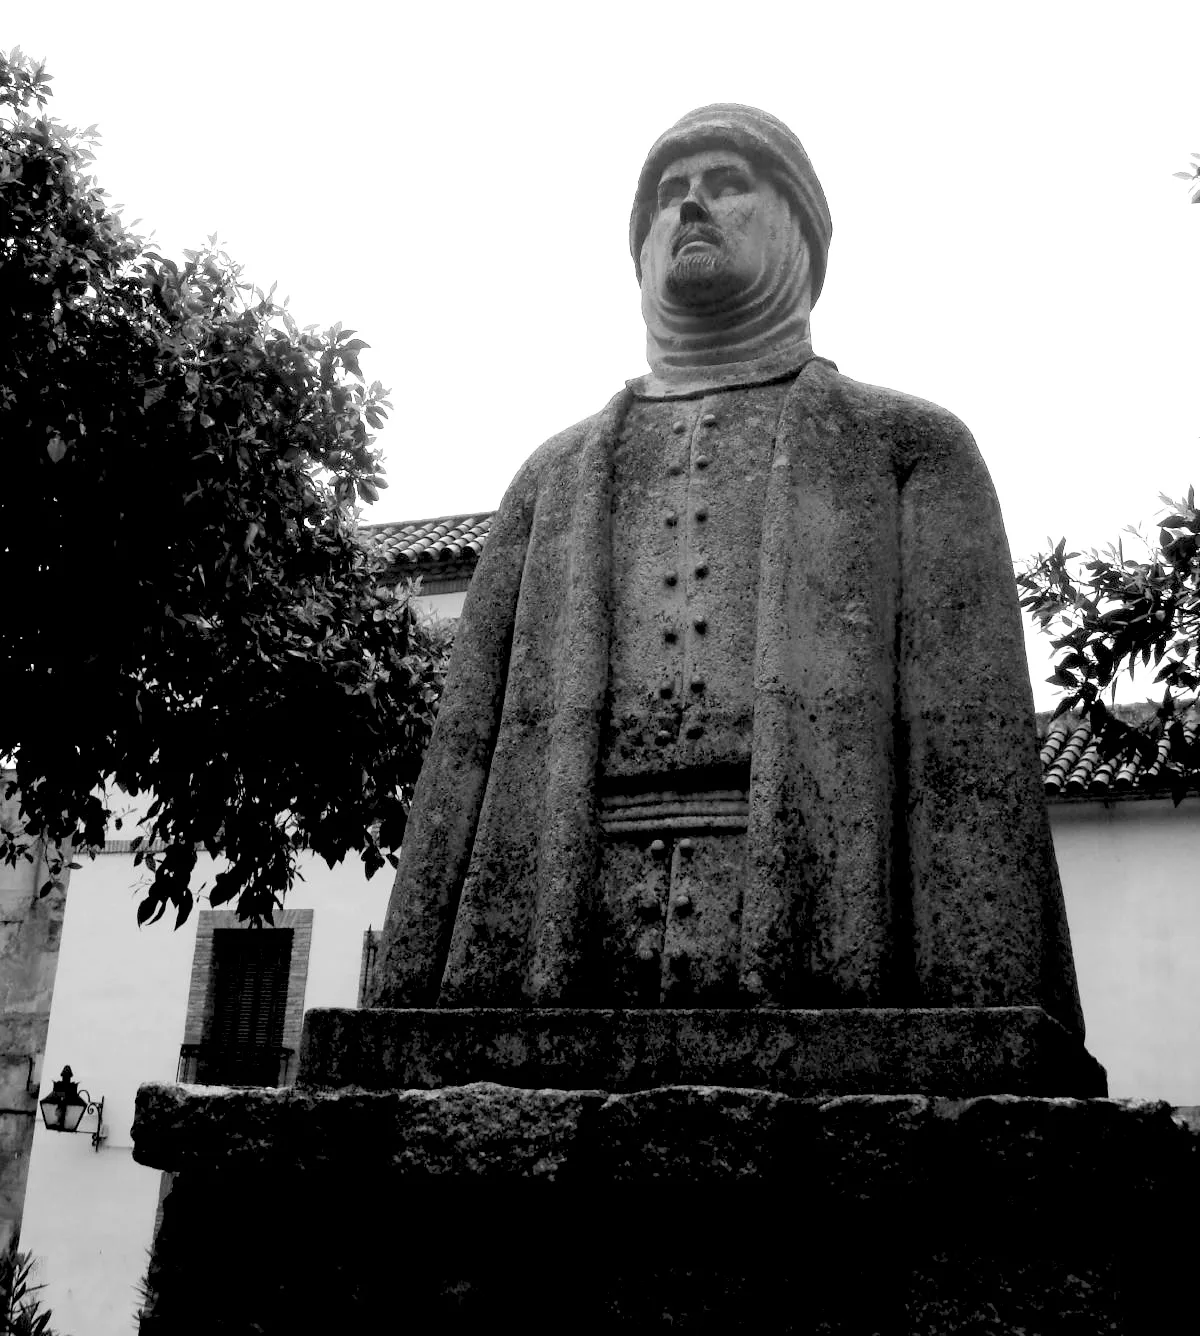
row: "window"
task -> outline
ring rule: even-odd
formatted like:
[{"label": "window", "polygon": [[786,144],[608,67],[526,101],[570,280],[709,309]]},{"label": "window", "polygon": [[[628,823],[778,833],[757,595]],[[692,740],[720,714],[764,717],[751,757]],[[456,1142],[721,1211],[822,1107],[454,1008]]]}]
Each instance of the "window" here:
[{"label": "window", "polygon": [[264,929],[251,932],[217,928],[213,935],[213,1002],[208,1041],[198,1060],[197,1082],[207,1084],[268,1086],[281,1084],[279,1068],[283,1050],[283,1031],[293,934],[291,929]]},{"label": "window", "polygon": [[295,1080],[312,923],[312,910],[279,911],[276,926],[256,929],[239,924],[231,911],[202,911],[199,920],[187,1017],[179,1067],[180,1082],[242,1086],[280,1086]]}]

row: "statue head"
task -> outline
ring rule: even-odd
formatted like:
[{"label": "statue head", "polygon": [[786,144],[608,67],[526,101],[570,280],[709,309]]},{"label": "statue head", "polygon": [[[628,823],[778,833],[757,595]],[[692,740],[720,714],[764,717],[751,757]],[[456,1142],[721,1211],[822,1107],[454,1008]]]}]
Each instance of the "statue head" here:
[{"label": "statue head", "polygon": [[658,302],[695,313],[718,312],[753,292],[758,284],[778,281],[782,267],[800,261],[796,245],[802,234],[788,200],[766,172],[735,150],[716,146],[672,160],[665,165],[657,186],[656,204],[642,248],[642,284]]},{"label": "statue head", "polygon": [[642,292],[651,367],[666,377],[704,366],[746,362],[787,345],[807,344],[809,310],[819,294],[824,279],[831,224],[825,197],[801,143],[784,124],[763,111],[735,104],[715,104],[689,113],[655,142],[640,175],[630,222],[630,245]]}]

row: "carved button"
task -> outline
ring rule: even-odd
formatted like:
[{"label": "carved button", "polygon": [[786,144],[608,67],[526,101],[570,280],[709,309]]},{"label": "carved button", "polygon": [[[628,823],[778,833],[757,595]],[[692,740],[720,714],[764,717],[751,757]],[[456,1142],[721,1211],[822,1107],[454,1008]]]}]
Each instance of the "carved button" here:
[{"label": "carved button", "polygon": [[666,585],[672,587],[676,585],[677,581],[677,574],[673,571],[669,571],[664,574],[664,581]]},{"label": "carved button", "polygon": [[693,723],[688,726],[686,730],[686,736],[690,739],[695,740],[703,735],[703,727],[697,723]]},{"label": "carved button", "polygon": [[678,841],[678,848],[682,857],[689,858],[694,852],[695,846],[693,840],[686,836]]},{"label": "carved button", "polygon": [[[652,856],[657,859],[664,858],[666,851],[666,845],[664,841],[660,839],[655,839],[650,844],[649,849]],[[652,891],[647,894],[654,894]],[[657,896],[654,901],[657,903]]]},{"label": "carved button", "polygon": [[[704,506],[700,506],[695,511],[695,520],[702,522],[708,518],[708,509]],[[670,523],[674,523],[674,519],[668,522]]]},{"label": "carved button", "polygon": [[690,687],[693,692],[702,692],[705,688],[705,681],[702,676],[696,675],[690,679]]},{"label": "carved button", "polygon": [[664,520],[667,527],[673,527],[677,524],[678,517],[676,511],[670,510],[664,514]]},{"label": "carved button", "polygon": [[660,745],[666,745],[670,743],[672,739],[671,733],[668,730],[662,729],[656,733],[655,738],[656,742]]},{"label": "carved button", "polygon": [[677,639],[677,632],[673,629],[668,629],[664,631],[664,641],[669,644],[674,644]]},{"label": "carved button", "polygon": [[678,435],[685,433],[687,423],[682,419],[677,419],[672,424],[672,431]]},{"label": "carved button", "polygon": [[706,412],[700,419],[702,425],[706,427],[711,427],[715,425],[717,420],[716,415],[711,412]]},{"label": "carved button", "polygon": [[663,699],[668,699],[672,697],[674,688],[672,682],[663,682],[659,688],[659,696]]},{"label": "carved button", "polygon": [[708,625],[706,617],[699,615],[693,619],[693,625],[698,634],[703,634],[706,632]]},{"label": "carved button", "polygon": [[677,463],[671,463],[668,467],[668,473],[670,476],[677,477],[682,473],[682,467]]},{"label": "carved button", "polygon": [[691,897],[686,893],[682,893],[674,897],[673,902],[673,907],[676,913],[682,915],[689,913],[692,907]]},{"label": "carved button", "polygon": [[709,570],[708,563],[702,562],[695,566],[695,573],[696,577],[702,579],[708,576]]},{"label": "carved button", "polygon": [[704,470],[709,466],[710,460],[708,456],[704,455],[698,455],[695,460],[695,465],[698,470]]}]

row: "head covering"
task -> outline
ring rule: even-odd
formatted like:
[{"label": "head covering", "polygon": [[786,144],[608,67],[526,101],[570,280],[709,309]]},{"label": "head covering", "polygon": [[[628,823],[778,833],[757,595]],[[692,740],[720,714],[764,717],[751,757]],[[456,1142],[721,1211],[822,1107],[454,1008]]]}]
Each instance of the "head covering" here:
[{"label": "head covering", "polygon": [[708,148],[730,147],[754,162],[764,163],[794,206],[811,249],[813,282],[812,299],[814,305],[823,285],[832,226],[825,195],[802,144],[788,127],[770,114],[750,106],[728,103],[709,105],[689,112],[655,142],[640,173],[630,221],[630,246],[639,283],[641,279],[640,253],[657,205],[657,189],[663,170],[673,161]]}]

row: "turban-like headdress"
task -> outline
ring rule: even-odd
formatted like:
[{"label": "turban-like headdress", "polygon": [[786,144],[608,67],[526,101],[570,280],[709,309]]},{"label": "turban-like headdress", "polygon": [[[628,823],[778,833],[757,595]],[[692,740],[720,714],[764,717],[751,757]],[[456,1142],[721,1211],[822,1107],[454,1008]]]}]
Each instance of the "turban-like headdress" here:
[{"label": "turban-like headdress", "polygon": [[630,245],[639,284],[641,280],[640,253],[657,205],[657,188],[663,171],[672,161],[710,148],[727,147],[764,166],[791,201],[810,247],[813,280],[812,299],[814,305],[823,285],[832,226],[826,198],[802,144],[788,127],[765,111],[739,104],[712,104],[687,113],[655,142],[641,171],[630,220]]}]

